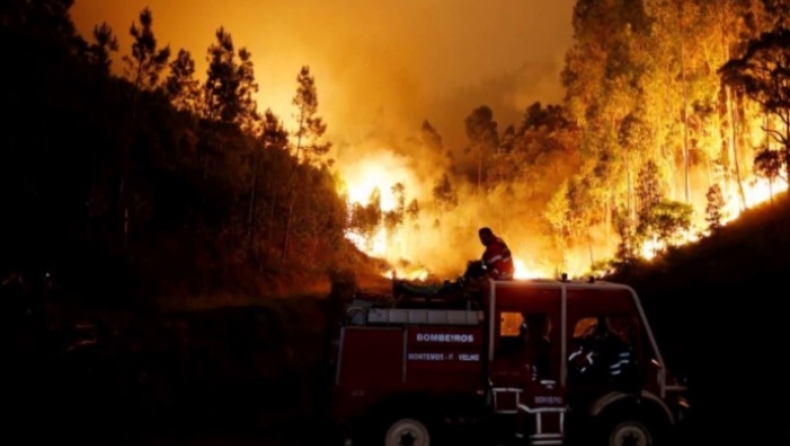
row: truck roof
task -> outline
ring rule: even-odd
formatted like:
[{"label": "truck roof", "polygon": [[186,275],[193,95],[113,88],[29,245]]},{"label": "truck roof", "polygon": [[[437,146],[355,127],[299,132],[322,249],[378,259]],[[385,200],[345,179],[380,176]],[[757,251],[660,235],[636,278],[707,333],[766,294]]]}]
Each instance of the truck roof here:
[{"label": "truck roof", "polygon": [[540,284],[571,285],[586,287],[596,287],[600,288],[605,287],[609,287],[621,289],[629,289],[630,287],[623,284],[594,279],[582,280],[569,280],[547,279],[521,279],[523,280],[501,281],[494,281],[495,284]]},{"label": "truck roof", "polygon": [[[434,308],[409,308],[408,306],[399,308],[373,308],[366,306],[357,306],[352,304],[347,310],[347,314],[356,313],[352,319],[352,325],[401,325],[408,324],[431,325],[464,325],[471,326],[481,324],[484,319],[484,311],[469,308],[465,310]],[[576,289],[605,289],[634,291],[627,285],[603,281],[590,280],[586,281],[578,280],[526,279],[524,280],[500,281],[491,281],[491,288],[492,294],[497,288],[530,287],[555,289],[565,287]]]}]

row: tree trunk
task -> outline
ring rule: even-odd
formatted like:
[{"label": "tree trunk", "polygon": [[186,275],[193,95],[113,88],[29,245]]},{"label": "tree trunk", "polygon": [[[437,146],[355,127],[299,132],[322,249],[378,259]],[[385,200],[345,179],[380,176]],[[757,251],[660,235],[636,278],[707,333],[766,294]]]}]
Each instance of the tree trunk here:
[{"label": "tree trunk", "polygon": [[683,103],[683,136],[684,140],[683,147],[684,173],[684,193],[685,201],[688,205],[691,201],[690,178],[690,160],[689,147],[688,124],[688,97],[687,84],[685,70],[685,42],[683,20],[683,1],[681,3],[679,23],[680,21],[680,30],[681,52],[680,56]]},{"label": "tree trunk", "polygon": [[[733,120],[732,131],[734,141],[733,146],[734,153],[733,154],[736,179],[742,204],[742,210],[745,210],[748,206],[745,191],[743,185],[738,149],[744,145],[743,136],[744,128],[740,127],[743,125],[744,120],[741,120],[743,104],[742,96],[738,93],[736,96],[737,111],[735,106],[731,106],[733,115],[732,120]],[[729,102],[732,103],[732,98]]]},{"label": "tree trunk", "polygon": [[604,203],[603,208],[604,216],[603,214],[604,222],[604,226],[606,227],[606,231],[612,230],[612,211],[610,206],[611,204],[609,195],[608,193],[604,195]]},{"label": "tree trunk", "polygon": [[[745,193],[742,182],[736,140],[736,122],[734,108],[732,102],[732,92],[730,87],[724,85],[724,96],[727,118],[729,122],[728,154],[733,162],[735,175],[741,204],[741,209],[744,210],[747,206]],[[727,35],[727,27],[725,23],[727,2],[721,2],[719,10],[719,20],[723,58],[725,63],[730,60],[731,55]],[[729,166],[725,166],[727,169],[727,182],[729,187]]]},{"label": "tree trunk", "polygon": [[128,250],[128,244],[130,225],[130,208],[133,204],[134,198],[134,194],[131,186],[131,151],[136,139],[137,123],[137,108],[142,80],[142,62],[138,62],[137,70],[131,102],[130,137],[124,146],[124,150],[122,160],[122,165],[121,178],[119,190],[119,201],[121,205],[122,213],[121,219],[122,223],[122,250],[125,254]]},{"label": "tree trunk", "polygon": [[731,151],[729,155],[733,163],[735,176],[735,180],[737,184],[741,206],[741,210],[745,210],[747,205],[745,194],[741,180],[740,169],[736,139],[737,130],[736,127],[736,113],[732,101],[732,92],[729,87],[725,87],[726,93],[726,100],[727,112],[729,116],[730,125],[729,140],[729,147]]},{"label": "tree trunk", "polygon": [[728,127],[731,125],[730,120],[730,116],[728,108],[728,99],[726,90],[726,86],[721,84],[719,94],[719,125],[721,170],[722,180],[724,181],[725,191],[731,190],[730,159],[733,150],[731,146],[732,141]]}]

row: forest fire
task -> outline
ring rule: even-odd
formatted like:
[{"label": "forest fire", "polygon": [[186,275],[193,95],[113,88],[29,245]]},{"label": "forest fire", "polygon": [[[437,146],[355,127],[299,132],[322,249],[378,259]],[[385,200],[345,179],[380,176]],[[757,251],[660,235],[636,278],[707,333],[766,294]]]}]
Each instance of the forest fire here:
[{"label": "forest fire", "polygon": [[[743,184],[743,199],[741,198],[736,186],[732,187],[732,191],[727,196],[721,210],[721,225],[724,226],[737,220],[740,215],[746,210],[771,201],[779,194],[788,191],[788,184],[784,179],[780,178],[770,181],[764,178],[755,178]],[[670,244],[674,246],[680,246],[696,242],[702,238],[710,235],[710,230],[699,224],[695,228],[681,233],[676,243]],[[652,260],[667,247],[667,243],[663,243],[654,237],[643,244],[640,251],[640,256],[645,260]]]},{"label": "forest fire", "polygon": [[[771,182],[763,178],[756,178],[744,184],[744,193],[746,204],[746,208],[750,208],[765,203],[769,202],[778,194],[788,191],[788,184],[784,179],[779,178]],[[723,223],[726,224],[736,220],[743,211],[743,207],[736,190],[728,201],[723,210]]]},{"label": "forest fire", "polygon": [[[685,11],[685,20],[693,27],[679,26],[669,3],[656,3],[646,12],[653,24],[636,31],[618,20],[633,13],[622,3],[592,2],[589,13],[574,15],[573,45],[566,54],[562,82],[567,98],[560,104],[529,103],[520,119],[495,114],[489,105],[476,106],[462,123],[464,140],[448,142],[427,119],[413,134],[390,139],[387,145],[412,156],[396,162],[362,148],[339,165],[349,206],[346,235],[365,253],[386,260],[400,276],[424,277],[423,268],[434,276],[456,274],[469,258],[478,258],[481,251],[475,232],[481,226],[489,226],[506,240],[517,260],[518,278],[553,277],[562,271],[575,278],[662,255],[670,246],[690,245],[738,218],[746,209],[771,201],[776,194],[786,191],[790,134],[786,119],[790,104],[771,100],[782,95],[776,83],[763,75],[786,63],[786,32],[773,21],[774,13],[761,7],[725,2],[701,3]],[[740,16],[759,17],[748,30]],[[459,128],[446,125],[441,131],[460,136]],[[748,44],[750,51],[732,51]],[[683,30],[695,28],[694,38]]]},{"label": "forest fire", "polygon": [[[467,230],[456,229],[451,233],[440,228],[442,221],[447,222],[465,219],[460,215],[470,208],[471,197],[467,197],[455,212],[438,215],[432,195],[423,193],[420,179],[407,160],[387,151],[376,154],[370,154],[352,162],[342,164],[339,191],[346,198],[349,214],[346,236],[359,250],[372,257],[386,261],[391,267],[382,276],[418,281],[426,281],[432,277],[441,276],[445,278],[461,272],[468,259],[479,258],[481,250],[474,228]],[[519,245],[510,243],[515,255],[516,279],[527,279],[551,276],[541,272],[519,255]],[[455,237],[464,239],[460,247],[447,244]],[[433,203],[426,209],[420,209],[420,203]]]},{"label": "forest fire", "polygon": [[[418,281],[426,281],[437,272],[429,260],[437,254],[449,257],[450,253],[425,244],[426,237],[433,239],[447,235],[431,227],[431,220],[436,226],[436,216],[424,211],[422,216],[416,215],[417,197],[412,197],[408,192],[420,190],[416,175],[407,166],[393,162],[391,153],[379,156],[371,156],[344,169],[342,174],[343,184],[339,191],[346,196],[349,210],[349,227],[345,236],[361,251],[372,257],[387,261],[390,267],[382,276]],[[730,190],[723,196],[720,225],[724,226],[737,219],[744,210],[768,202],[778,194],[788,190],[787,182],[780,178],[771,181],[756,177],[743,183],[744,206],[737,186],[731,185]],[[680,230],[668,241],[661,241],[658,236],[653,236],[640,243],[638,258],[649,261],[657,257],[669,246],[680,246],[695,242],[711,234],[702,212],[695,211],[694,223],[686,230]],[[541,267],[532,263],[528,266],[518,243],[510,243],[515,255],[516,278],[521,280],[552,277],[558,273],[545,266]],[[459,255],[456,259],[445,259],[460,269],[467,259]],[[590,273],[580,271],[568,271],[573,276]],[[476,242],[475,236],[468,236],[469,240]],[[454,219],[453,215],[445,215],[449,219]],[[413,201],[407,206],[407,198]],[[532,255],[540,257],[542,253]]]}]

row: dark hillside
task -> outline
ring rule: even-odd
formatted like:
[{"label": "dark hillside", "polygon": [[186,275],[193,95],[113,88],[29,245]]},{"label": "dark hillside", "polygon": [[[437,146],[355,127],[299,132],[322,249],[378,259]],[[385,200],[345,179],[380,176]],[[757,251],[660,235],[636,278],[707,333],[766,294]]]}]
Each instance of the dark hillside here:
[{"label": "dark hillside", "polygon": [[[285,295],[328,290],[328,274],[339,266],[355,268],[356,249],[344,239],[346,205],[336,191],[336,178],[326,160],[309,164],[298,158],[280,118],[269,112],[262,117],[254,111],[241,87],[220,101],[206,91],[219,105],[239,112],[231,118],[197,105],[181,106],[171,87],[179,82],[194,85],[194,74],[176,80],[172,64],[170,71],[152,68],[150,61],[138,66],[152,70],[139,75],[159,81],[146,83],[133,76],[113,76],[109,60],[116,50],[128,56],[132,48],[112,48],[113,31],[100,25],[88,40],[77,35],[68,10],[72,1],[50,0],[39,2],[9,2],[0,8],[0,49],[8,61],[0,86],[0,101],[7,113],[0,123],[0,200],[3,204],[0,228],[0,280],[17,274],[33,278],[50,272],[70,299],[93,299],[105,304],[128,304],[128,298],[180,298],[213,295]],[[254,69],[235,48],[229,33],[219,35],[228,48],[226,70],[244,78],[254,90]],[[170,63],[198,58],[171,48]],[[161,44],[146,57],[167,49]]]},{"label": "dark hillside", "polygon": [[717,234],[694,245],[675,250],[649,265],[638,265],[607,280],[630,283],[642,297],[649,317],[670,367],[687,375],[698,418],[695,433],[702,439],[733,439],[733,436],[754,439],[765,436],[767,441],[789,436],[786,421],[790,411],[786,403],[790,397],[790,383],[783,351],[788,316],[784,300],[790,299],[787,284],[790,270],[790,199],[781,196],[775,203],[751,210]]}]

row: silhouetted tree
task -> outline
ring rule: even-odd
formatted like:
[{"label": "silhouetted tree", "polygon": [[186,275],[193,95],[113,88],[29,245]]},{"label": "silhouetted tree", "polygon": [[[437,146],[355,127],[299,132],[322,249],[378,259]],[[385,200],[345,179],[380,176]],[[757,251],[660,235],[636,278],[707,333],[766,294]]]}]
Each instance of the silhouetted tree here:
[{"label": "silhouetted tree", "polygon": [[446,172],[435,184],[433,190],[433,196],[436,203],[437,211],[440,215],[441,214],[458,205],[458,196],[450,181],[448,174]]},{"label": "silhouetted tree", "polygon": [[421,135],[422,143],[431,150],[437,153],[444,153],[444,146],[442,138],[434,127],[430,123],[429,121],[425,120],[421,127]]},{"label": "silhouetted tree", "polygon": [[297,129],[295,133],[296,141],[295,153],[298,160],[304,151],[306,160],[313,156],[326,154],[330,149],[331,143],[320,141],[326,131],[326,125],[321,117],[317,115],[319,102],[314,78],[308,66],[303,66],[297,77],[298,88],[292,102],[297,109],[296,117],[297,121]]},{"label": "silhouetted tree", "polygon": [[136,90],[151,90],[157,87],[161,73],[167,67],[167,63],[170,57],[170,49],[168,45],[160,49],[152,29],[153,20],[151,10],[146,7],[139,15],[139,25],[132,23],[130,33],[133,39],[131,56],[124,56],[127,77],[134,85]]},{"label": "silhouetted tree", "polygon": [[153,21],[151,10],[146,7],[139,15],[140,25],[132,24],[130,28],[130,34],[133,39],[131,56],[123,56],[126,64],[126,76],[134,86],[131,107],[132,114],[130,123],[132,136],[127,142],[123,157],[122,173],[119,190],[119,202],[122,206],[122,214],[120,218],[122,223],[123,241],[123,248],[127,249],[132,216],[130,215],[136,195],[135,187],[132,183],[132,164],[130,158],[131,149],[138,141],[138,128],[137,123],[138,103],[141,92],[155,90],[158,86],[161,73],[167,65],[170,55],[169,45],[159,49],[152,27]]},{"label": "silhouetted tree", "polygon": [[790,179],[790,29],[780,27],[772,31],[764,33],[757,39],[750,41],[743,57],[729,61],[720,71],[725,82],[741,90],[753,100],[761,105],[765,112],[778,118],[782,122],[781,130],[770,128],[764,129],[781,145],[784,156],[786,175]]},{"label": "silhouetted tree", "polygon": [[660,203],[664,195],[660,175],[657,164],[650,159],[639,172],[637,180],[636,196],[638,197],[637,212],[640,218],[648,215],[653,208]]},{"label": "silhouetted tree", "polygon": [[108,76],[110,72],[111,60],[111,54],[119,50],[117,39],[110,26],[105,22],[93,28],[93,36],[94,42],[87,47],[86,52],[89,63],[99,68],[102,76]]},{"label": "silhouetted tree", "polygon": [[238,59],[232,36],[223,28],[219,28],[215,34],[216,42],[209,47],[207,59],[209,63],[205,88],[205,95],[206,117],[211,120],[215,120],[227,125],[234,124],[242,126],[249,126],[257,117],[255,110],[256,104],[251,96],[259,90],[255,81],[251,58],[251,54],[243,47],[238,52]]},{"label": "silhouetted tree", "polygon": [[[296,117],[297,121],[295,156],[300,162],[304,151],[304,158],[309,162],[312,157],[326,154],[330,149],[330,143],[321,141],[327,127],[322,118],[317,115],[318,109],[318,97],[314,78],[311,74],[309,67],[303,66],[297,77],[297,92],[292,101],[293,105],[297,107]],[[293,175],[292,180],[290,205],[288,209],[286,230],[283,245],[283,259],[287,258],[289,249],[291,228],[297,194],[297,186],[298,177]]]},{"label": "silhouetted tree", "polygon": [[194,78],[195,72],[195,63],[188,51],[181,49],[175,59],[170,64],[170,73],[165,82],[165,90],[172,104],[177,110],[188,111],[195,113],[199,111],[200,87],[198,80]]},{"label": "silhouetted tree", "polygon": [[[260,171],[260,160],[264,151],[270,152],[275,151],[286,151],[289,141],[288,134],[279,118],[273,113],[271,109],[267,109],[264,115],[260,137],[261,147],[256,149],[253,155],[251,188],[249,202],[249,210],[247,222],[248,228],[248,240],[251,245],[254,243],[257,252],[257,248],[260,244],[254,240],[255,233],[258,226],[258,195]],[[269,225],[273,224],[270,220]]]},{"label": "silhouetted tree", "polygon": [[782,167],[785,163],[784,158],[786,156],[785,152],[776,151],[765,148],[756,155],[754,162],[754,169],[757,174],[767,179],[769,183],[769,190],[771,201],[773,203],[773,185],[776,180],[783,177],[781,176]]}]

